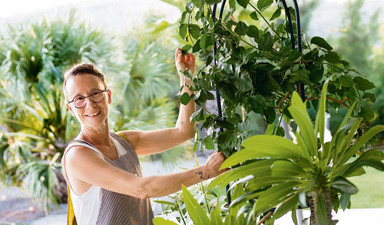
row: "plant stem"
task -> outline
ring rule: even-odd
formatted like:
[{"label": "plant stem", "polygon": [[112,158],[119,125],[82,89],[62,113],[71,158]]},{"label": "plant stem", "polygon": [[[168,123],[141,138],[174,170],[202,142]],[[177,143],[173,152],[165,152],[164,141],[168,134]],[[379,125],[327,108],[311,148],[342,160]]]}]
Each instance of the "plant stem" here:
[{"label": "plant stem", "polygon": [[203,110],[207,112],[210,116],[213,116],[212,113],[209,112],[204,106],[200,106]]},{"label": "plant stem", "polygon": [[209,203],[208,205],[208,200],[206,194],[206,190],[205,190],[203,182],[200,182],[200,186],[201,190],[203,193],[206,205],[207,210],[209,214],[211,213],[210,210]]},{"label": "plant stem", "polygon": [[178,203],[177,199],[175,199],[175,201],[176,207],[179,213],[184,224],[185,225],[187,225],[186,220],[185,222],[184,216],[182,212]]},{"label": "plant stem", "polygon": [[281,37],[277,32],[270,24],[258,9],[250,3],[248,4],[258,13],[273,31],[279,38],[281,40],[282,38]]},{"label": "plant stem", "polygon": [[[342,105],[348,109],[350,108],[348,105],[341,101],[330,97],[326,97],[326,99],[336,102]],[[312,97],[307,99],[307,101],[311,101],[316,99],[320,99],[322,97],[318,96],[320,97]]]}]

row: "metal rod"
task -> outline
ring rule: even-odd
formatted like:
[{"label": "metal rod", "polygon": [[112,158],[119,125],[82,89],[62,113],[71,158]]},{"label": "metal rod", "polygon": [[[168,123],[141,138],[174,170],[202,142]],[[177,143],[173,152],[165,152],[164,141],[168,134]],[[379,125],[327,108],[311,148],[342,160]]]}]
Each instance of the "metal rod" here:
[{"label": "metal rod", "polygon": [[[224,117],[223,116],[221,105],[221,98],[218,92],[218,90],[216,90],[216,99],[217,105],[218,115],[220,119]],[[226,187],[227,202],[228,210],[231,203],[231,196],[229,190],[229,183]],[[216,56],[217,52],[217,48],[216,41],[215,41],[213,49],[213,61],[215,66],[217,66]],[[223,0],[221,6],[219,16],[219,20],[220,20],[223,14],[224,8],[226,1],[227,0]],[[212,16],[213,20],[217,19],[216,18],[217,3],[213,7]],[[220,128],[220,132],[224,132],[223,128]]]},{"label": "metal rod", "polygon": [[290,15],[288,6],[287,5],[285,0],[281,0],[283,4],[285,11],[286,16],[287,16],[289,27],[289,31],[291,38],[291,48],[294,49],[295,49],[295,45],[293,29],[292,20]]},{"label": "metal rod", "polygon": [[[296,29],[297,33],[298,49],[301,54],[302,52],[302,47],[301,30],[301,26],[299,8],[297,2],[297,0],[293,0],[295,9],[296,19]],[[306,99],[304,91],[304,84],[302,83],[301,82],[298,86],[299,92],[303,102],[304,101],[306,100]]]}]

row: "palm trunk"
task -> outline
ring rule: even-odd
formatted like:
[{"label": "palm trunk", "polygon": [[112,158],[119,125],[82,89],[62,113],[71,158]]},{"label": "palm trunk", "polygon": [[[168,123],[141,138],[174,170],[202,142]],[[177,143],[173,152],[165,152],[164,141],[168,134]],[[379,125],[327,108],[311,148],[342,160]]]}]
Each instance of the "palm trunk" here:
[{"label": "palm trunk", "polygon": [[[332,204],[330,194],[330,189],[325,189],[327,190],[323,190],[313,191],[309,199],[309,204],[311,213],[310,218],[310,224],[313,225],[320,225],[319,220],[320,212],[318,212],[320,204],[325,206],[326,213],[327,217],[327,224],[330,225],[334,225],[335,223],[336,222],[332,220]],[[323,201],[323,204],[319,202],[319,201]],[[318,195],[321,194],[321,197]]]}]

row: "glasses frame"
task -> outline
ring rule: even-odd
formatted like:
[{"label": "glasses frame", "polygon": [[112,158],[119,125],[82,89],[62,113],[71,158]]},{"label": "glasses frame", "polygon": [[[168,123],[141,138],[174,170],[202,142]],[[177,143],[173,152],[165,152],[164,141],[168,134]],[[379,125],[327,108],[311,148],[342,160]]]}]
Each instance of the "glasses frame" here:
[{"label": "glasses frame", "polygon": [[[103,94],[103,98],[99,101],[97,102],[92,99],[92,96],[95,91],[101,91],[102,94],[107,91],[110,90],[106,88],[103,90],[97,89],[93,90],[91,94],[87,96],[81,96],[85,99],[84,100],[87,98],[91,98],[89,99],[93,101],[91,102],[98,103],[104,100],[104,99],[105,98]],[[68,101],[68,104],[74,103],[75,99],[75,98],[79,96],[78,94],[77,96],[76,96],[70,101]],[[85,106],[79,107],[78,107],[74,104],[74,107],[78,109],[84,108],[87,104],[86,102],[84,105]]]}]

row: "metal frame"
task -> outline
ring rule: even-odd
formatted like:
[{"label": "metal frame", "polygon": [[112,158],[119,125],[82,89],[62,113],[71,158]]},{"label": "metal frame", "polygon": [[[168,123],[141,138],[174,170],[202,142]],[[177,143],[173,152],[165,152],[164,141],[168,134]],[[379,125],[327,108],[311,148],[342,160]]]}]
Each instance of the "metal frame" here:
[{"label": "metal frame", "polygon": [[[302,48],[301,31],[300,19],[299,8],[296,0],[293,0],[295,10],[296,22],[297,41],[298,47],[299,52],[302,52]],[[290,14],[289,9],[287,5],[285,0],[280,0],[282,1],[289,25],[289,31],[291,39],[291,46],[293,51],[295,48],[295,41],[294,37],[292,20]],[[225,118],[223,116],[221,102],[221,98],[217,90],[216,91],[216,98],[218,115],[220,119],[221,119]],[[297,88],[303,101],[305,101],[304,84],[297,84]],[[216,41],[213,48],[213,62],[216,67],[217,65],[216,55],[217,53],[217,48]],[[222,17],[226,1],[227,0],[223,0],[221,4],[220,11],[218,19],[220,20]],[[226,186],[227,200],[227,204],[228,208],[231,203],[231,197],[229,191],[229,185]],[[217,4],[214,4],[212,13],[212,17],[215,21],[216,19]],[[220,132],[223,132],[223,128],[220,128]]]}]

